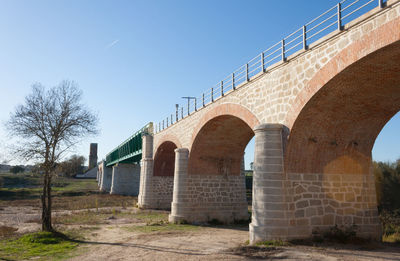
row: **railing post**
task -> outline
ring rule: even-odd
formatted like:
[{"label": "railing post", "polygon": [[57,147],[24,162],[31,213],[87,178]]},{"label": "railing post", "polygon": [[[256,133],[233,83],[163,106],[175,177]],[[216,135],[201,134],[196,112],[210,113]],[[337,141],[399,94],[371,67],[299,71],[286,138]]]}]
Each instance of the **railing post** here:
[{"label": "railing post", "polygon": [[169,123],[169,118],[167,116],[166,121],[166,125],[168,129]]},{"label": "railing post", "polygon": [[182,105],[181,110],[181,119],[183,119],[183,109],[184,109]]},{"label": "railing post", "polygon": [[202,104],[204,108],[205,105],[205,96],[203,92],[202,97]]},{"label": "railing post", "polygon": [[214,88],[211,88],[211,102],[215,101],[214,100],[214,96],[213,98],[214,94]]},{"label": "railing post", "polygon": [[197,97],[196,99],[195,97],[194,102],[195,111],[197,111]]},{"label": "railing post", "polygon": [[221,88],[221,96],[224,96],[223,83],[223,82],[222,80],[220,84]]},{"label": "railing post", "polygon": [[306,34],[306,26],[303,26],[303,50],[307,50],[308,46],[307,47]]},{"label": "railing post", "polygon": [[249,66],[247,62],[246,64],[246,82],[250,81],[249,80]]},{"label": "railing post", "polygon": [[338,22],[337,20],[338,26],[338,30],[342,30],[342,26],[341,15],[341,3],[338,3],[337,6],[337,16]]},{"label": "railing post", "polygon": [[186,99],[188,100],[187,109],[187,115],[190,115],[190,99]]},{"label": "railing post", "polygon": [[173,123],[173,114],[171,114],[171,126]]},{"label": "railing post", "polygon": [[232,73],[232,89],[235,90],[235,75],[236,74]]},{"label": "railing post", "polygon": [[285,56],[285,41],[286,40],[282,39],[281,44],[281,49],[282,53],[281,54],[283,63],[286,59]]},{"label": "railing post", "polygon": [[383,0],[378,0],[378,6],[381,8],[385,7],[384,6]]},{"label": "railing post", "polygon": [[265,72],[265,68],[263,67],[265,67],[264,56],[264,52],[262,52],[261,55],[261,64],[262,72]]},{"label": "railing post", "polygon": [[179,106],[177,103],[176,108],[176,123],[178,120],[178,107],[179,109],[178,105]]}]

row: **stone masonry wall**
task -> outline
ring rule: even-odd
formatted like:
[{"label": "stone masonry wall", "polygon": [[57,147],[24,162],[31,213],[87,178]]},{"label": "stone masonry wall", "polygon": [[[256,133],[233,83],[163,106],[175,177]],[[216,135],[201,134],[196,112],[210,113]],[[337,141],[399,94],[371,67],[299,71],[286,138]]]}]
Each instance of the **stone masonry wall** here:
[{"label": "stone masonry wall", "polygon": [[370,238],[380,234],[380,227],[377,210],[374,178],[372,174],[359,174],[355,175],[347,174],[288,174],[289,183],[288,194],[292,201],[289,208],[294,211],[289,223],[295,228],[289,230],[289,238],[302,237],[327,230],[336,224],[342,228],[350,227],[354,224],[359,225],[356,228],[358,236]]},{"label": "stone masonry wall", "polygon": [[171,207],[172,198],[173,194],[173,185],[174,177],[172,176],[153,176],[152,179],[153,193],[154,197],[153,200],[155,201],[153,207],[159,209],[170,209]]},{"label": "stone masonry wall", "polygon": [[188,175],[185,179],[186,191],[185,195],[180,199],[186,206],[184,211],[185,220],[189,222],[206,222],[214,219],[226,223],[231,223],[237,220],[248,220],[248,212],[245,185],[245,180],[243,175],[235,176],[227,176],[215,175],[211,176],[197,175]]}]

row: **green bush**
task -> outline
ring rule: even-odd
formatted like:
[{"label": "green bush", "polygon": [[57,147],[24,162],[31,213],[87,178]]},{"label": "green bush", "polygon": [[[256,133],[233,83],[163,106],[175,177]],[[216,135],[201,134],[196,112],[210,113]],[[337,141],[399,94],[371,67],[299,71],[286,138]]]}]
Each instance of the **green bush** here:
[{"label": "green bush", "polygon": [[380,212],[385,211],[400,211],[400,160],[393,163],[387,162],[373,162],[375,181],[377,197],[378,204],[378,208]]}]

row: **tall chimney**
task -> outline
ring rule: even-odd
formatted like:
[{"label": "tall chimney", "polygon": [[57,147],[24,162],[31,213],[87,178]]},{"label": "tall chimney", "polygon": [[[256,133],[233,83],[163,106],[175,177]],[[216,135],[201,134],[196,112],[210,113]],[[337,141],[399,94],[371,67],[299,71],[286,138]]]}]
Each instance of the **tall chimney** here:
[{"label": "tall chimney", "polygon": [[90,170],[91,169],[97,166],[97,152],[98,144],[96,143],[91,143],[90,146],[89,163],[88,169]]}]

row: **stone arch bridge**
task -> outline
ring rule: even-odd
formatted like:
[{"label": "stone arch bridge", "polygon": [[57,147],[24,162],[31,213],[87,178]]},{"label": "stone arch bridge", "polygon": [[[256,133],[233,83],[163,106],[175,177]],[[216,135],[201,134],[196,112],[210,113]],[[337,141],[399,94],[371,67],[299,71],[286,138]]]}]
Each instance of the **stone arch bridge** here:
[{"label": "stone arch bridge", "polygon": [[[400,109],[400,0],[379,1],[367,1],[374,6],[346,23],[345,6],[343,2],[332,9],[335,28],[318,40],[306,42],[311,34],[309,25],[298,30],[299,50],[291,52],[289,39],[285,39],[277,45],[275,54],[263,53],[255,60],[263,67],[255,74],[251,63],[246,64],[242,70],[220,84],[188,106],[188,112],[179,111],[155,127],[153,133],[147,131],[143,136],[140,176],[139,206],[145,208],[171,208],[170,222],[202,222],[217,219],[227,223],[249,218],[241,163],[246,145],[255,136],[252,213],[250,228],[250,241],[303,238],[336,225],[340,226],[357,225],[357,235],[377,239],[380,234],[371,152],[375,139],[383,127]],[[276,54],[278,61],[269,61]]]}]

